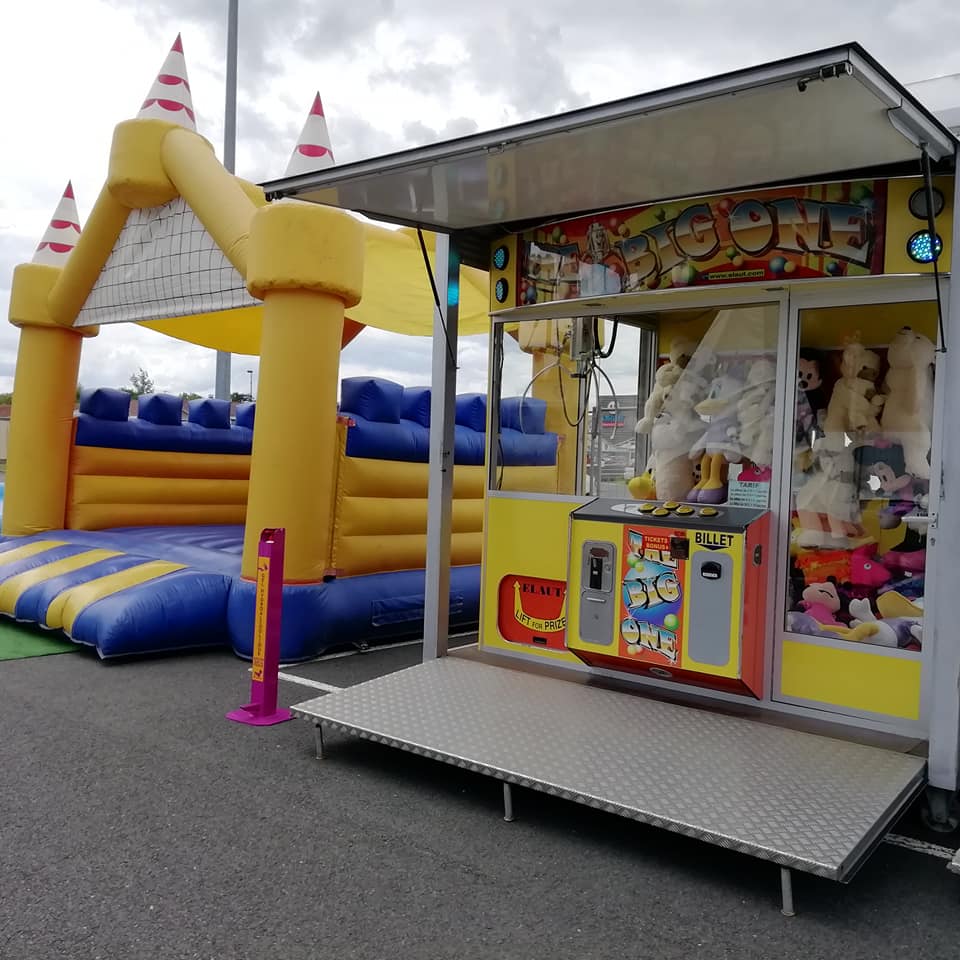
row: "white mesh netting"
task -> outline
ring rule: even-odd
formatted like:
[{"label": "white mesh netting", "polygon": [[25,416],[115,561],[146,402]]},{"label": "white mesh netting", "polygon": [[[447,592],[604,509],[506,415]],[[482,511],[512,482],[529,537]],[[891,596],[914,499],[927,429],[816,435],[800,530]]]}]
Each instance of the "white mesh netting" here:
[{"label": "white mesh netting", "polygon": [[247,293],[243,279],[225,256],[186,202],[178,198],[162,206],[132,211],[86,302],[75,321],[77,326],[166,319],[256,305],[260,303]]}]

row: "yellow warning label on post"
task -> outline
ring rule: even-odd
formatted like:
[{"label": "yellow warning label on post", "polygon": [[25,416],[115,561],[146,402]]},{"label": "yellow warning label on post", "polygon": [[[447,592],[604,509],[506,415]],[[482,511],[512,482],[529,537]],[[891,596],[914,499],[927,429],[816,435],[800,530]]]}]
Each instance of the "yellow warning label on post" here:
[{"label": "yellow warning label on post", "polygon": [[264,678],[264,664],[267,618],[267,600],[270,565],[270,557],[258,557],[257,575],[256,605],[252,670],[252,680],[262,682]]}]

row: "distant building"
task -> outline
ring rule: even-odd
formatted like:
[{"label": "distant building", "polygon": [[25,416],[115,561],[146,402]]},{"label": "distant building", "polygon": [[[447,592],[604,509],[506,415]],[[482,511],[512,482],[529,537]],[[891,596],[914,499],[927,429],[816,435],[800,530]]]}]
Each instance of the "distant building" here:
[{"label": "distant building", "polygon": [[0,461],[6,461],[7,457],[9,429],[11,410],[11,404],[0,404]]}]

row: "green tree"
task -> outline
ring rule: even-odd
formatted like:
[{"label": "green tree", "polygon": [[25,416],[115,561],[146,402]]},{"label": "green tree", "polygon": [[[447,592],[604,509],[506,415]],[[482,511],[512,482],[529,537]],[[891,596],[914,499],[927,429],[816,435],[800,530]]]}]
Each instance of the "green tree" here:
[{"label": "green tree", "polygon": [[202,395],[192,392],[186,392],[181,395],[181,399],[184,401],[190,401],[196,399],[200,399]]},{"label": "green tree", "polygon": [[254,399],[247,393],[233,392],[230,398],[232,402],[237,403],[249,402]]},{"label": "green tree", "polygon": [[150,394],[155,392],[155,384],[146,370],[142,367],[129,377],[131,387],[120,388],[136,397],[145,394]]}]

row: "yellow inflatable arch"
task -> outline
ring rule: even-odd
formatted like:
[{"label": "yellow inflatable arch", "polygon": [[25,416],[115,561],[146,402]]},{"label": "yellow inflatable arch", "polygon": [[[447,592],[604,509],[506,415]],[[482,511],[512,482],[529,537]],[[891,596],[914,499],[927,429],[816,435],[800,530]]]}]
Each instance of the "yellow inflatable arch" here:
[{"label": "yellow inflatable arch", "polygon": [[[122,122],[115,130],[107,179],[77,244],[62,268],[33,263],[15,268],[9,320],[21,329],[3,530],[9,536],[62,528],[66,498],[68,449],[82,337],[97,335],[97,323],[128,319],[197,346],[261,356],[257,441],[253,448],[244,574],[252,573],[258,529],[266,522],[288,526],[288,576],[305,582],[320,577],[328,523],[318,504],[330,500],[315,484],[333,443],[334,419],[325,430],[318,428],[313,410],[335,407],[341,345],[366,325],[406,335],[432,336],[434,306],[416,233],[368,224],[335,210],[291,201],[268,205],[260,188],[225,171],[205,138],[179,125],[155,118]],[[240,306],[183,316],[155,315],[158,304],[145,298],[137,284],[111,298],[105,272],[133,215],[168,210],[181,199],[243,282],[251,301]],[[484,333],[488,326],[486,276],[480,271],[463,267],[461,281],[461,333]],[[303,470],[286,469],[294,453]],[[425,237],[432,265],[434,237]],[[190,275],[178,279],[188,288]]]}]

